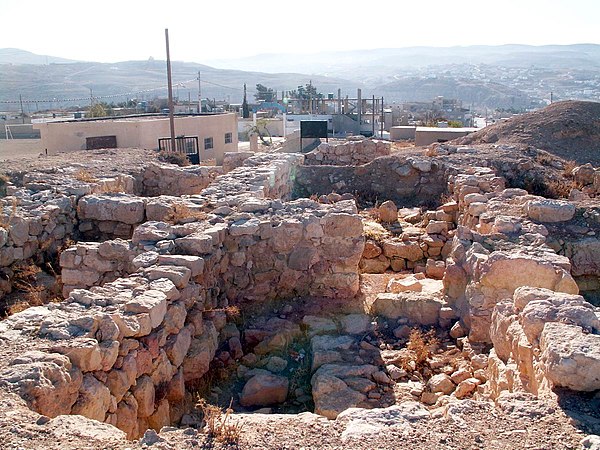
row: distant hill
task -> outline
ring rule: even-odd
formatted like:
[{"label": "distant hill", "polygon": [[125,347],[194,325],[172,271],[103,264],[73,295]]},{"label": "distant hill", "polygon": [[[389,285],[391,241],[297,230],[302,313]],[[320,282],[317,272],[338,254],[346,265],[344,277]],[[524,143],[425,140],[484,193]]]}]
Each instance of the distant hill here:
[{"label": "distant hill", "polygon": [[[157,60],[110,63],[76,62],[68,63],[56,63],[48,65],[14,64],[0,65],[0,101],[18,99],[20,93],[25,100],[82,99],[80,103],[87,106],[91,88],[94,96],[106,101],[120,102],[132,97],[149,99],[158,96],[165,97],[167,93],[166,84],[166,62]],[[205,65],[174,61],[172,65],[174,92],[182,100],[197,99],[198,91],[198,72],[201,72],[203,98],[229,99],[233,103],[241,103],[243,96],[243,86],[246,82],[248,89],[248,100],[252,102],[256,84],[260,83],[279,91],[283,89],[292,90],[311,81],[322,92],[337,92],[338,87],[347,92],[355,92],[355,88],[362,87],[361,83],[334,77],[312,76],[296,73],[282,73],[276,74],[217,69]]]},{"label": "distant hill", "polygon": [[537,104],[533,99],[519,90],[499,83],[462,78],[448,77],[423,78],[417,77],[406,77],[378,87],[376,91],[388,101],[405,101],[409,99],[415,101],[430,101],[437,96],[443,96],[449,98],[456,98],[462,100],[464,106],[468,108],[472,104],[497,108],[529,108],[533,103]]},{"label": "distant hill", "polygon": [[0,48],[0,64],[42,64],[65,63],[77,62],[76,61],[53,56],[35,54],[24,50],[13,48]]},{"label": "distant hill", "polygon": [[540,66],[550,68],[591,69],[600,67],[600,45],[592,44],[575,44],[573,45],[552,45],[540,46],[518,45],[436,47],[414,47],[311,53],[307,54],[263,54],[250,57],[233,59],[218,59],[203,61],[215,67],[226,68],[235,68],[243,70],[259,70],[263,72],[283,72],[292,70],[315,74],[327,74],[332,76],[363,77],[363,73],[357,73],[353,70],[357,65],[384,68],[392,71],[429,66],[453,64],[486,64],[522,67]]},{"label": "distant hill", "polygon": [[512,144],[526,144],[549,152],[568,160],[574,160],[581,164],[590,162],[596,166],[600,165],[600,103],[596,102],[574,101],[564,101],[555,103],[537,111],[517,116],[506,121],[485,128],[455,141],[460,144],[505,143]]}]

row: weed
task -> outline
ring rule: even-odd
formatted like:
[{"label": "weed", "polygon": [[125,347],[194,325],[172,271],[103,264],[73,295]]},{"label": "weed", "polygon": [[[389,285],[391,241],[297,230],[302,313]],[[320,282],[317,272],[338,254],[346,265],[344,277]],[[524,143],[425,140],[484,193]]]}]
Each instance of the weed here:
[{"label": "weed", "polygon": [[218,406],[210,404],[203,399],[200,399],[196,406],[201,409],[203,415],[203,419],[205,423],[205,429],[209,437],[213,438],[222,443],[231,445],[239,442],[243,426],[242,424],[230,421],[230,416],[233,412],[231,400],[229,407],[224,411]]},{"label": "weed", "polygon": [[385,239],[391,237],[391,233],[385,229],[382,225],[373,220],[363,220],[363,232],[366,237],[377,242],[381,242]]},{"label": "weed", "polygon": [[103,183],[102,190],[103,193],[123,193],[127,192],[127,186],[124,177],[120,176],[116,176],[116,182],[113,183],[109,182]]},{"label": "weed", "polygon": [[402,363],[404,370],[422,370],[426,368],[428,359],[432,356],[433,349],[439,346],[439,339],[436,337],[434,328],[425,333],[421,330],[417,328],[413,328],[410,333],[408,342],[406,347],[409,352],[409,356]]},{"label": "weed", "polygon": [[157,158],[159,161],[177,165],[180,166],[189,166],[190,162],[185,154],[180,152],[173,152],[164,150],[159,152]]},{"label": "weed", "polygon": [[578,165],[576,161],[572,160],[566,160],[564,166],[564,173],[563,171],[564,176],[565,176],[569,177],[573,175],[573,171]]},{"label": "weed", "polygon": [[99,180],[93,176],[90,172],[84,169],[81,169],[76,172],[75,171],[74,177],[79,181],[89,183],[95,183]]},{"label": "weed", "polygon": [[553,162],[555,158],[550,154],[546,152],[538,151],[537,155],[535,157],[536,162],[537,162],[542,165],[549,165]]}]

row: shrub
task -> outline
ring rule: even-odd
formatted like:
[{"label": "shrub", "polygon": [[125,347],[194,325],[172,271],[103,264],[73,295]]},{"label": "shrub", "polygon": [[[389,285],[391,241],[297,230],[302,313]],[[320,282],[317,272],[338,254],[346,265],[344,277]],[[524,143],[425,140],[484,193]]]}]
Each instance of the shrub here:
[{"label": "shrub", "polygon": [[187,157],[184,153],[179,152],[163,151],[165,150],[159,152],[157,159],[162,162],[173,164],[180,166],[189,166],[190,163]]},{"label": "shrub", "polygon": [[228,408],[223,412],[221,408],[215,405],[210,404],[201,398],[197,405],[201,410],[203,414],[203,419],[205,423],[205,429],[209,437],[213,438],[220,442],[227,444],[238,444],[242,429],[242,424],[229,421],[230,416],[233,411],[231,407],[231,401]]}]

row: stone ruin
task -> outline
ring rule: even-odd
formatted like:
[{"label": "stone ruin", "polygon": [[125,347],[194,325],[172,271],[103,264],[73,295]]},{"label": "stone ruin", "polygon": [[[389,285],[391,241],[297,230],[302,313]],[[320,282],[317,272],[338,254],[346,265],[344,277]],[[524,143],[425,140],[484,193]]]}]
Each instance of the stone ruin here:
[{"label": "stone ruin", "polygon": [[[389,143],[367,141],[336,146],[323,145],[308,154],[228,154],[222,167],[180,167],[148,161],[139,172],[84,180],[73,169],[15,174],[4,188],[0,232],[0,294],[9,297],[23,262],[42,264],[55,258],[60,264],[59,300],[27,308],[0,321],[0,388],[21,396],[32,410],[53,420],[63,415],[79,415],[117,427],[127,439],[139,439],[147,431],[173,425],[200,426],[201,419],[194,415],[195,394],[202,393],[208,400],[228,403],[218,386],[207,386],[215,373],[226,373],[235,407],[244,412],[269,407],[277,411],[297,412],[311,410],[332,420],[349,408],[387,407],[407,400],[421,402],[425,411],[467,398],[492,402],[507,393],[523,392],[543,397],[560,388],[584,392],[600,391],[600,309],[593,305],[600,290],[600,209],[593,199],[600,191],[600,171],[583,165],[573,171],[578,183],[569,200],[551,200],[508,184],[512,161],[496,168],[485,154],[473,161],[475,149],[438,145],[434,155],[391,153]],[[419,337],[418,328],[433,330],[423,344],[434,348],[423,361],[418,359],[409,344]],[[513,155],[510,148],[496,147],[493,152]]]}]

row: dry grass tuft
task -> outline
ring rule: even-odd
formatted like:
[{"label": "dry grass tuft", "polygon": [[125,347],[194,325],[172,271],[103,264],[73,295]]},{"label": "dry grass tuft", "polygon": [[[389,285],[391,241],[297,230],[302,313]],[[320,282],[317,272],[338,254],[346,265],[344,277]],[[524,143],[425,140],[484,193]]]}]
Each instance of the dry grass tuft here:
[{"label": "dry grass tuft", "polygon": [[178,152],[165,151],[163,150],[158,153],[157,159],[162,162],[173,164],[180,166],[189,166],[190,162],[187,157],[184,153]]},{"label": "dry grass tuft", "polygon": [[572,160],[566,160],[564,166],[564,176],[565,176],[569,177],[573,175],[573,171],[578,165],[576,161]]},{"label": "dry grass tuft", "polygon": [[372,219],[363,220],[363,232],[366,237],[376,242],[380,243],[387,238],[389,238],[392,236],[390,232],[384,228],[381,224]]},{"label": "dry grass tuft", "polygon": [[218,406],[210,404],[204,399],[200,399],[196,406],[202,411],[205,424],[205,431],[210,437],[222,443],[231,445],[239,442],[243,426],[242,424],[230,422],[230,416],[233,411],[231,407],[231,401],[228,408],[224,411]]},{"label": "dry grass tuft", "polygon": [[90,172],[85,169],[81,169],[76,172],[75,171],[74,177],[79,181],[89,183],[95,183],[99,180],[93,176]]},{"label": "dry grass tuft", "polygon": [[417,328],[413,328],[410,333],[408,342],[406,347],[408,351],[408,355],[402,362],[403,369],[408,371],[417,370],[417,371],[422,370],[427,367],[427,362],[435,350],[441,343],[435,334],[435,330],[432,329],[425,333],[421,330]]}]

